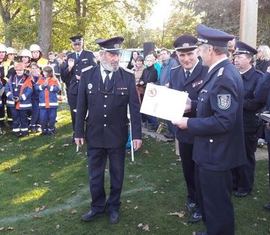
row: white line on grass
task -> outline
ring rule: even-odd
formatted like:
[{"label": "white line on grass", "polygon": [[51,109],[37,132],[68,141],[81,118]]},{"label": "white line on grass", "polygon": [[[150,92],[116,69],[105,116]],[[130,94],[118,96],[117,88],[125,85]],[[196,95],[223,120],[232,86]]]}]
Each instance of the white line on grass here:
[{"label": "white line on grass", "polygon": [[[82,205],[87,204],[88,204],[90,200],[88,199],[84,199],[87,195],[91,195],[89,193],[89,189],[90,188],[86,187],[80,190],[79,193],[72,197],[66,200],[65,204],[61,204],[53,208],[49,208],[39,212],[33,212],[26,214],[24,214],[8,217],[1,219],[0,220],[0,225],[2,226],[6,224],[14,223],[23,220],[29,220],[40,217],[46,216],[60,212],[64,210],[69,210],[74,209]],[[153,191],[154,187],[150,186],[146,186],[146,187],[137,188],[126,191],[122,193],[122,196],[126,196],[134,194],[140,192],[149,191]]]}]

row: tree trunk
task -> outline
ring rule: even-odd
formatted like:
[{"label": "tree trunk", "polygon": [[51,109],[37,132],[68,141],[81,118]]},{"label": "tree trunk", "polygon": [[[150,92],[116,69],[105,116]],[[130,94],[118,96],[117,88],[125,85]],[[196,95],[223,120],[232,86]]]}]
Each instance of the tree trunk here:
[{"label": "tree trunk", "polygon": [[40,14],[39,33],[38,35],[39,39],[39,44],[42,50],[43,55],[44,55],[46,58],[51,47],[51,43],[52,25],[52,16],[53,4],[53,0],[40,0]]}]

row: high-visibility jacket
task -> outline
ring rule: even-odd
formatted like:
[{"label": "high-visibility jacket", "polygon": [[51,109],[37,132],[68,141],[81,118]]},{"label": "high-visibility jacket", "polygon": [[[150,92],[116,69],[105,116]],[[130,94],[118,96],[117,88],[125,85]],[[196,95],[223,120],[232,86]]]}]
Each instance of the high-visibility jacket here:
[{"label": "high-visibility jacket", "polygon": [[58,79],[54,77],[51,77],[47,78],[41,77],[37,82],[34,87],[39,93],[39,107],[42,108],[50,108],[57,107],[58,105],[57,93],[58,93],[60,89],[60,85]]},{"label": "high-visibility jacket", "polygon": [[[6,102],[8,107],[14,107],[19,110],[24,110],[31,109],[32,105],[31,101],[33,89],[32,82],[30,77],[24,74],[25,75],[19,76],[15,75],[9,78],[9,79],[5,86],[5,90],[7,98],[7,102]],[[18,98],[17,102],[16,98]]]}]

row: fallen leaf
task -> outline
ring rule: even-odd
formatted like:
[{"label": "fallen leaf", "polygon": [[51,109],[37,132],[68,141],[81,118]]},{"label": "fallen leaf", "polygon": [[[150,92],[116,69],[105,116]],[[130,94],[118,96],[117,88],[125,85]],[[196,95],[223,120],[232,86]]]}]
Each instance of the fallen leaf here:
[{"label": "fallen leaf", "polygon": [[35,212],[39,212],[45,210],[46,208],[47,207],[43,205],[43,206],[35,208]]},{"label": "fallen leaf", "polygon": [[75,194],[76,192],[76,190],[75,190],[71,192],[71,194]]},{"label": "fallen leaf", "polygon": [[44,181],[45,184],[49,184],[51,182],[49,181]]},{"label": "fallen leaf", "polygon": [[7,230],[12,231],[10,230],[14,230],[14,228],[9,226],[7,229]]},{"label": "fallen leaf", "polygon": [[49,147],[50,149],[54,148],[54,145],[52,145]]},{"label": "fallen leaf", "polygon": [[179,211],[181,212],[171,212],[167,215],[174,216],[178,216],[179,218],[183,218],[185,214],[183,211]]},{"label": "fallen leaf", "polygon": [[136,226],[139,228],[143,227],[143,223],[140,223]]},{"label": "fallen leaf", "polygon": [[149,151],[147,150],[144,151],[145,154],[149,154]]},{"label": "fallen leaf", "polygon": [[147,224],[145,224],[142,228],[142,230],[146,231],[150,231],[149,225]]},{"label": "fallen leaf", "polygon": [[66,144],[61,145],[64,147],[68,147],[70,145],[66,143]]},{"label": "fallen leaf", "polygon": [[6,227],[0,227],[0,231],[3,231],[5,228]]},{"label": "fallen leaf", "polygon": [[36,181],[33,185],[37,187],[38,185],[39,187],[39,185]]},{"label": "fallen leaf", "polygon": [[41,219],[43,217],[40,215],[34,215],[33,218],[36,219]]},{"label": "fallen leaf", "polygon": [[60,227],[59,223],[57,226],[56,224],[56,229],[59,229]]},{"label": "fallen leaf", "polygon": [[19,168],[18,169],[14,169],[10,172],[14,173],[17,173],[21,171],[21,169]]},{"label": "fallen leaf", "polygon": [[131,200],[127,200],[127,203],[131,203]]},{"label": "fallen leaf", "polygon": [[135,210],[138,209],[138,206],[135,206],[134,208]]},{"label": "fallen leaf", "polygon": [[76,208],[75,210],[74,208],[73,211],[72,209],[70,213],[72,214],[76,214],[77,212]]}]

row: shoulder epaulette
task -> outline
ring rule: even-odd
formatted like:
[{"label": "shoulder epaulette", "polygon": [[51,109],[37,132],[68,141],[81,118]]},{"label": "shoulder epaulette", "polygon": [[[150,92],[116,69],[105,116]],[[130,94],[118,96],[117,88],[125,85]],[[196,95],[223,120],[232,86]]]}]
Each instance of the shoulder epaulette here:
[{"label": "shoulder epaulette", "polygon": [[84,51],[93,53],[93,51],[89,50],[84,50]]},{"label": "shoulder epaulette", "polygon": [[81,70],[82,73],[89,70],[94,66],[91,65]]},{"label": "shoulder epaulette", "polygon": [[121,67],[122,69],[129,73],[133,74],[135,73],[131,70],[125,67]]},{"label": "shoulder epaulette", "polygon": [[219,76],[223,75],[224,67],[221,67],[218,72],[217,76],[219,77]]},{"label": "shoulder epaulette", "polygon": [[173,70],[177,68],[181,67],[181,65],[177,65],[177,66],[171,68],[171,70]]}]

